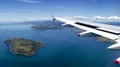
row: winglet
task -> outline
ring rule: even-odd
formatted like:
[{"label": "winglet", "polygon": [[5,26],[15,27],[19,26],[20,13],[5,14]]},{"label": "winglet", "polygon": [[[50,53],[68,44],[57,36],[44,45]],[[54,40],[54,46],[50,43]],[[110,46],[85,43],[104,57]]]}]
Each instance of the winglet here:
[{"label": "winglet", "polygon": [[52,18],[54,22],[56,19],[53,15]]}]

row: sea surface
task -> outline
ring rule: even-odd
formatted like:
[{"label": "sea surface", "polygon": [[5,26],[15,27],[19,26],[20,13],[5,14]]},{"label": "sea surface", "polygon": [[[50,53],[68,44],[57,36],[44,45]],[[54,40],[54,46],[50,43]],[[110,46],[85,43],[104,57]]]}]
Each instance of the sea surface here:
[{"label": "sea surface", "polygon": [[[52,29],[46,30],[34,30],[30,28],[33,25],[31,24],[1,24],[0,27],[0,67],[120,67],[120,65],[116,65],[112,62],[117,58],[120,57],[120,51],[116,50],[115,51],[105,49],[109,46],[113,44],[111,43],[107,43],[99,42],[94,38],[90,36],[84,36],[78,37],[76,33],[71,30],[54,29],[53,31]],[[9,46],[3,42],[8,39],[10,38],[22,38],[29,39],[42,42],[43,45],[42,48],[38,49],[36,52],[36,54],[30,57],[28,57],[20,55],[15,55],[9,52]]]}]

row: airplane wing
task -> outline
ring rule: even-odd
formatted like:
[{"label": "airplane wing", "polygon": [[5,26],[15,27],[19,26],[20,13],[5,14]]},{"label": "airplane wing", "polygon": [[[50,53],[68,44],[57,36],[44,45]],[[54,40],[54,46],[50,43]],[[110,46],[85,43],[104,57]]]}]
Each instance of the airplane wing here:
[{"label": "airplane wing", "polygon": [[[69,24],[73,26],[78,27],[78,28],[86,30],[87,31],[78,34],[78,36],[92,32],[93,33],[100,35],[104,37],[106,37],[115,41],[116,41],[116,43],[106,48],[109,49],[120,49],[120,26],[116,26],[112,25],[104,24],[92,22],[88,22],[80,20],[70,19],[63,18],[59,17],[54,17],[54,21],[55,19],[63,22],[66,24]],[[114,63],[116,64],[120,64],[120,58],[119,58],[115,60]]]}]

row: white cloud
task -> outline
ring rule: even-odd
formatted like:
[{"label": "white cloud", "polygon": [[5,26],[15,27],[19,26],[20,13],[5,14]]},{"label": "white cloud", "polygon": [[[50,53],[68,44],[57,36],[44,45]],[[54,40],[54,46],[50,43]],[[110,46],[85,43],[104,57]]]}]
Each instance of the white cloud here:
[{"label": "white cloud", "polygon": [[35,0],[20,0],[21,2],[30,3],[43,3],[41,1]]},{"label": "white cloud", "polygon": [[55,8],[64,10],[71,11],[72,9],[73,8],[62,6],[56,6]]},{"label": "white cloud", "polygon": [[82,19],[88,19],[88,17],[82,16],[67,16],[64,18],[71,18]]},{"label": "white cloud", "polygon": [[74,18],[84,19],[88,19],[88,17],[82,16],[74,16]]},{"label": "white cloud", "polygon": [[[73,18],[77,20],[82,19],[82,20],[91,21],[120,21],[120,17],[116,16],[105,17],[101,16],[88,17],[84,16],[66,16],[63,18],[66,18],[73,19]],[[51,20],[51,18],[47,18],[35,17],[31,17],[33,18],[28,18],[27,21],[34,21],[47,20]]]},{"label": "white cloud", "polygon": [[120,20],[120,17],[116,16],[111,16],[106,19],[110,20]]},{"label": "white cloud", "polygon": [[94,15],[93,20],[120,20],[120,17],[116,16],[103,17],[101,16],[95,16]]},{"label": "white cloud", "polygon": [[105,17],[99,16],[95,16],[94,15],[93,20],[105,20],[107,18]]},{"label": "white cloud", "polygon": [[80,19],[93,21],[120,21],[120,17],[118,16],[111,16],[107,17],[101,16],[87,17],[83,16],[67,16],[64,18],[69,18]]},{"label": "white cloud", "polygon": [[28,20],[32,21],[43,20],[49,20],[51,18],[29,18]]}]

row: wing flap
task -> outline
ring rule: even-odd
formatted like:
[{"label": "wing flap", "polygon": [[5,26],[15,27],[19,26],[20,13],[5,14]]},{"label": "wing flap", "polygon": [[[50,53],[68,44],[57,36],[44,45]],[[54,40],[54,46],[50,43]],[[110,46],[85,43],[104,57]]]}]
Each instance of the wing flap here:
[{"label": "wing flap", "polygon": [[117,50],[115,49],[120,49],[120,44],[118,43],[112,45],[106,48],[108,49],[112,49]]}]

